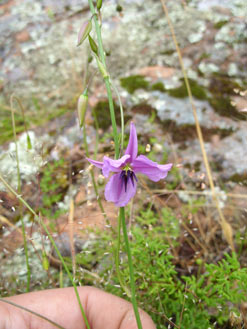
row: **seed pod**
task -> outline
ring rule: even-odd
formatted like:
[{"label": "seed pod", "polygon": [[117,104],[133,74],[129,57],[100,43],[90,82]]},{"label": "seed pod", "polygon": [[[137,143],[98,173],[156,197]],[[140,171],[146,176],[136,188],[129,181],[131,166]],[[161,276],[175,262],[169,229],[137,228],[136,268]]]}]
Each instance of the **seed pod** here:
[{"label": "seed pod", "polygon": [[78,100],[77,108],[78,114],[78,118],[80,127],[82,127],[84,122],[86,111],[88,103],[88,93],[86,88],[85,91],[80,96]]},{"label": "seed pod", "polygon": [[98,49],[97,45],[93,39],[90,35],[88,35],[89,41],[90,46],[93,52],[97,55],[98,53]]},{"label": "seed pod", "polygon": [[98,12],[101,8],[102,6],[102,0],[97,0],[97,4],[96,4]]},{"label": "seed pod", "polygon": [[78,34],[78,39],[77,46],[81,45],[83,42],[88,36],[92,29],[92,24],[91,20],[89,21],[87,21],[82,25]]}]

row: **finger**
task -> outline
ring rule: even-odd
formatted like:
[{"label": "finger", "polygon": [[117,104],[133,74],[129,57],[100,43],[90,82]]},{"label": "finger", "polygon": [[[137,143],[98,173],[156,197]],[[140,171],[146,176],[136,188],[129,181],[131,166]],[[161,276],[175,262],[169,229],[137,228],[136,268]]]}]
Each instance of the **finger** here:
[{"label": "finger", "polygon": [[[67,329],[86,329],[75,294],[74,288],[64,288],[62,289],[55,289],[29,293],[11,297],[6,299],[15,303],[21,305],[46,317],[57,323]],[[100,329],[104,328],[111,329],[137,329],[137,327],[132,305],[128,302],[120,298],[92,287],[79,287],[78,290],[81,301],[91,328],[92,329]],[[0,329],[33,329],[37,328],[42,329],[54,329],[55,327],[46,321],[13,306],[4,304],[0,302],[0,319],[5,319],[4,324]],[[149,316],[144,311],[140,310],[141,321],[144,329],[155,329],[155,326]]]}]

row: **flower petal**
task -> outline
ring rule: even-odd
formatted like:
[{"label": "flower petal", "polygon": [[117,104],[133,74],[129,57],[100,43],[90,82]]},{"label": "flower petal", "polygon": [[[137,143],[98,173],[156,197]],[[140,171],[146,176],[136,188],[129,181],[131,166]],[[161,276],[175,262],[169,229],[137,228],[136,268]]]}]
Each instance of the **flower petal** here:
[{"label": "flower petal", "polygon": [[130,155],[125,155],[119,159],[115,160],[110,158],[104,155],[103,162],[102,172],[105,177],[108,177],[110,172],[119,172],[123,169],[120,168],[123,167],[126,163],[130,162]]},{"label": "flower petal", "polygon": [[129,178],[128,180],[125,192],[125,185],[122,180],[120,176],[121,176],[121,173],[117,173],[112,176],[109,181],[106,185],[105,188],[105,197],[107,201],[109,201],[114,202],[117,207],[123,207],[128,204],[128,203],[132,197],[133,198],[136,193],[136,191],[137,185],[135,180],[133,184]]},{"label": "flower petal", "polygon": [[136,159],[138,151],[138,146],[137,135],[135,126],[133,122],[131,122],[130,129],[129,142],[126,150],[125,153],[126,154],[130,155],[130,160],[131,162]]},{"label": "flower petal", "polygon": [[165,165],[161,165],[157,163],[152,161],[145,156],[141,155],[136,158],[132,164],[132,168],[135,173],[141,173],[147,176],[151,180],[156,182],[163,178],[167,176],[168,171],[172,168],[172,164],[170,163]]},{"label": "flower petal", "polygon": [[86,158],[90,163],[101,169],[103,168],[103,164],[105,163],[101,162],[88,158]]}]

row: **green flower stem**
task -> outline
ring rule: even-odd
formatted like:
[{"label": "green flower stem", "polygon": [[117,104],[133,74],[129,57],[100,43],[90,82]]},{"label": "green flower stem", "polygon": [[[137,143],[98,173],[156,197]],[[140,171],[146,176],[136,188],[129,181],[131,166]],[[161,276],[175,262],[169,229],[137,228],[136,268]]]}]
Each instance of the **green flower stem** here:
[{"label": "green flower stem", "polygon": [[121,124],[121,135],[120,152],[120,157],[123,153],[124,135],[124,117],[123,108],[121,100],[121,98],[117,89],[117,87],[113,83],[111,80],[111,84],[118,98],[120,108]]},{"label": "green flower stem", "polygon": [[[14,138],[17,167],[18,189],[17,187],[17,190],[19,195],[21,195],[21,184],[20,167],[17,142],[16,129],[15,120],[13,108],[13,100],[16,99],[12,94],[10,101],[11,103],[11,111],[12,125]],[[27,286],[26,291],[29,292],[30,290],[30,286],[31,274],[29,262],[28,252],[26,235],[25,226],[23,218],[23,212],[22,205],[20,202],[20,211],[22,228],[22,232],[24,244],[24,248],[25,256],[27,271]],[[20,106],[20,104],[18,101],[18,105]]]},{"label": "green flower stem", "polygon": [[122,288],[125,292],[128,297],[131,298],[131,293],[124,282],[124,281],[121,275],[119,261],[120,251],[120,247],[121,229],[121,219],[119,214],[118,220],[117,245],[117,247],[115,253],[115,259],[116,271],[119,282]]},{"label": "green flower stem", "polygon": [[42,315],[27,308],[10,301],[6,300],[2,298],[0,298],[0,301],[4,303],[6,303],[23,310],[44,320],[48,322],[54,326],[61,329],[66,329],[55,322]]},{"label": "green flower stem", "polygon": [[83,318],[87,329],[91,329],[81,302],[79,295],[78,290],[75,284],[72,276],[60,252],[57,247],[55,242],[46,226],[39,216],[38,215],[21,196],[17,194],[11,186],[6,182],[4,178],[0,175],[0,180],[10,192],[14,194],[31,213],[35,216],[35,220],[39,222],[43,228],[52,244],[68,276],[74,288],[76,296],[81,312]]},{"label": "green flower stem", "polygon": [[128,237],[127,229],[125,219],[125,209],[126,208],[122,207],[120,209],[120,216],[122,224],[123,232],[128,259],[129,268],[130,276],[131,296],[132,303],[135,315],[138,328],[138,329],[142,329],[142,324],[141,322],[136,299],[135,283],[133,267],[131,253]]},{"label": "green flower stem", "polygon": [[105,83],[107,91],[108,99],[109,103],[110,113],[112,123],[114,139],[115,147],[115,158],[118,159],[119,157],[119,145],[117,129],[115,117],[114,105],[113,102],[111,89],[110,84],[109,77],[107,77],[103,80],[105,80]]},{"label": "green flower stem", "polygon": [[[113,131],[115,147],[115,157],[118,158],[119,156],[119,145],[117,128],[115,116],[114,107],[111,89],[109,76],[105,76],[104,79],[106,87],[108,97],[110,113]],[[102,41],[101,32],[100,26],[98,21],[98,17],[95,10],[92,0],[88,0],[91,12],[93,16],[92,18],[94,22],[97,36],[99,53],[99,56],[103,66],[104,66],[106,73],[107,71],[106,63],[105,59],[105,55]]]}]

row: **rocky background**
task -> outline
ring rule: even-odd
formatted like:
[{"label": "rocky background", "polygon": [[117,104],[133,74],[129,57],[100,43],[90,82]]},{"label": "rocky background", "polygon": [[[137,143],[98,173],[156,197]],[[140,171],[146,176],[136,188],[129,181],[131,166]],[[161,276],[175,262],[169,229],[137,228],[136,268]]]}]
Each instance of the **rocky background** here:
[{"label": "rocky background", "polygon": [[[247,133],[246,126],[246,74],[247,52],[246,41],[247,31],[246,24],[247,8],[244,0],[220,1],[203,1],[167,1],[168,7],[191,83],[200,122],[204,135],[207,150],[222,179],[240,181],[246,178],[247,157],[243,155],[246,148]],[[7,126],[6,118],[9,114],[10,95],[14,94],[20,98],[25,107],[27,118],[35,118],[35,126],[46,123],[47,131],[42,130],[43,136],[49,130],[59,130],[59,124],[51,127],[50,119],[68,110],[73,111],[79,94],[82,90],[84,69],[88,59],[86,45],[76,48],[77,34],[82,23],[90,17],[87,1],[83,0],[60,1],[52,0],[37,1],[25,0],[3,1],[0,5],[1,18],[0,23],[1,60],[0,65],[1,91],[0,98],[2,121],[0,128],[6,138],[12,134]],[[150,132],[152,128],[147,119],[154,109],[163,133],[170,133],[175,149],[179,150],[179,161],[191,169],[196,164],[200,170],[202,159],[199,144],[195,133],[193,116],[183,81],[178,59],[160,1],[150,1],[124,1],[105,1],[102,12],[103,39],[107,55],[107,62],[112,79],[119,89],[126,111],[132,116],[137,116],[144,126],[139,128],[139,132]],[[90,73],[94,77],[91,87],[90,103],[92,107],[105,97],[105,91],[100,76],[95,75],[96,66],[93,61],[90,65]],[[66,135],[63,142],[71,146],[74,141]],[[0,160],[3,167],[9,167],[5,155]],[[75,140],[80,135],[75,132]],[[64,125],[74,125],[70,122]],[[108,124],[101,128],[108,128]]]}]

